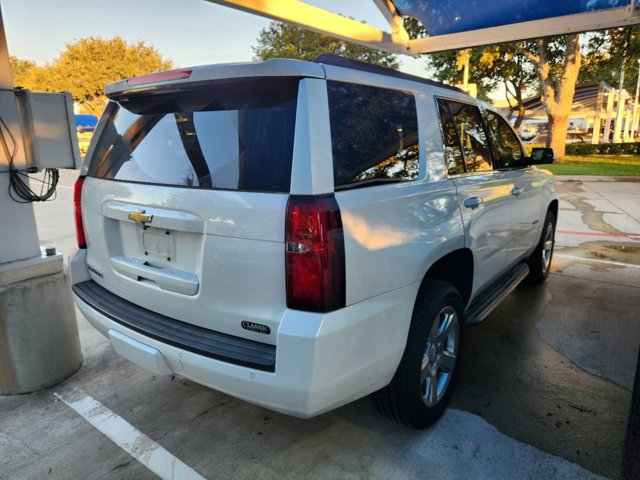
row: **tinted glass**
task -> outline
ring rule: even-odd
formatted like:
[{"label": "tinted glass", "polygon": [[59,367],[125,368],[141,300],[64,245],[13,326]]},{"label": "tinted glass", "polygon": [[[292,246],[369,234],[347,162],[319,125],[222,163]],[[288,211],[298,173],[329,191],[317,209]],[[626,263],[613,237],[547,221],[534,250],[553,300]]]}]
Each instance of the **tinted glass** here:
[{"label": "tinted glass", "polygon": [[523,154],[520,143],[515,133],[507,123],[501,117],[494,113],[489,111],[484,112],[485,123],[489,128],[489,132],[497,159],[500,163],[501,167],[505,168],[517,166],[518,162],[523,158]]},{"label": "tinted glass", "polygon": [[493,169],[490,149],[487,140],[478,108],[474,106],[451,101],[448,101],[448,105],[461,141],[461,145],[465,160],[466,172],[488,171]]},{"label": "tinted glass", "polygon": [[351,186],[357,184],[387,181],[408,181],[418,177],[419,163],[418,128],[415,98],[412,94],[399,91],[332,81],[327,81],[328,90],[334,171],[334,182],[336,186]]},{"label": "tinted glass", "polygon": [[107,179],[188,187],[277,192],[288,192],[290,185],[297,91],[297,79],[262,79],[250,81],[218,82],[194,91],[142,95],[110,105],[105,114],[109,116],[92,158],[89,175]]},{"label": "tinted glass", "polygon": [[464,160],[457,131],[447,105],[447,101],[442,99],[438,99],[438,104],[443,138],[444,152],[447,169],[449,175],[461,174],[465,172]]}]

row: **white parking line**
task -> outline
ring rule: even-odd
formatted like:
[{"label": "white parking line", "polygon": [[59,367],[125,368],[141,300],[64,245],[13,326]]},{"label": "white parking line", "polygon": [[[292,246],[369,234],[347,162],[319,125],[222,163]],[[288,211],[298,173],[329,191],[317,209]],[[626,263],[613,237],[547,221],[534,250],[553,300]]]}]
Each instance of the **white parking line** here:
[{"label": "white parking line", "polygon": [[553,255],[557,258],[561,258],[569,260],[583,261],[595,263],[605,264],[618,266],[625,267],[636,268],[640,268],[640,265],[611,261],[595,259],[586,258],[577,256],[562,254],[557,254]]},{"label": "white parking line", "polygon": [[75,411],[107,437],[163,480],[180,480],[184,479],[205,480],[204,478],[161,446],[93,398],[81,390],[75,388],[59,393],[55,391],[54,395]]}]

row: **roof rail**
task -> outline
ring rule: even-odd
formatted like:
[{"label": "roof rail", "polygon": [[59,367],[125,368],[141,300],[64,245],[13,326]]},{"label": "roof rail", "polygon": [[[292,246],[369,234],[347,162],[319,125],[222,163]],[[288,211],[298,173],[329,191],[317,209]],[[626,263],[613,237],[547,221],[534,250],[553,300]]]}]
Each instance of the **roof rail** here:
[{"label": "roof rail", "polygon": [[452,90],[462,93],[467,93],[459,88],[418,76],[405,73],[389,68],[360,61],[351,59],[337,55],[331,54],[321,54],[312,61],[315,63],[330,65],[364,71],[407,80]]}]

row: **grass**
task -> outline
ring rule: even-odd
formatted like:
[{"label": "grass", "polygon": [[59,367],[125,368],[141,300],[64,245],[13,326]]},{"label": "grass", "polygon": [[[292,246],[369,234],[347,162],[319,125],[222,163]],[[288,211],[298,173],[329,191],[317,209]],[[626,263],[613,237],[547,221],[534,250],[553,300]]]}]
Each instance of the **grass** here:
[{"label": "grass", "polygon": [[602,155],[584,156],[566,155],[564,163],[540,166],[539,168],[548,170],[557,175],[588,175],[611,176],[640,176],[640,156],[636,155]]}]

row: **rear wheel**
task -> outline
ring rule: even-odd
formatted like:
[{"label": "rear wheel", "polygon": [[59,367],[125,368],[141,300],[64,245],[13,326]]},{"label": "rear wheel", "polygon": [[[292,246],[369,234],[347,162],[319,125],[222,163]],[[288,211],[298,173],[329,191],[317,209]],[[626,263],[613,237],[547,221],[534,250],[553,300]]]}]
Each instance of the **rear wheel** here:
[{"label": "rear wheel", "polygon": [[462,299],[457,290],[449,283],[430,279],[423,286],[414,310],[406,347],[399,366],[390,384],[374,394],[378,409],[384,414],[408,426],[420,429],[430,426],[442,415],[450,399],[456,380],[461,343],[461,334],[464,318],[464,309]]},{"label": "rear wheel", "polygon": [[541,238],[536,248],[529,258],[528,263],[530,272],[525,279],[526,283],[534,285],[543,283],[547,278],[549,274],[555,241],[555,216],[552,211],[548,211],[546,216]]}]

